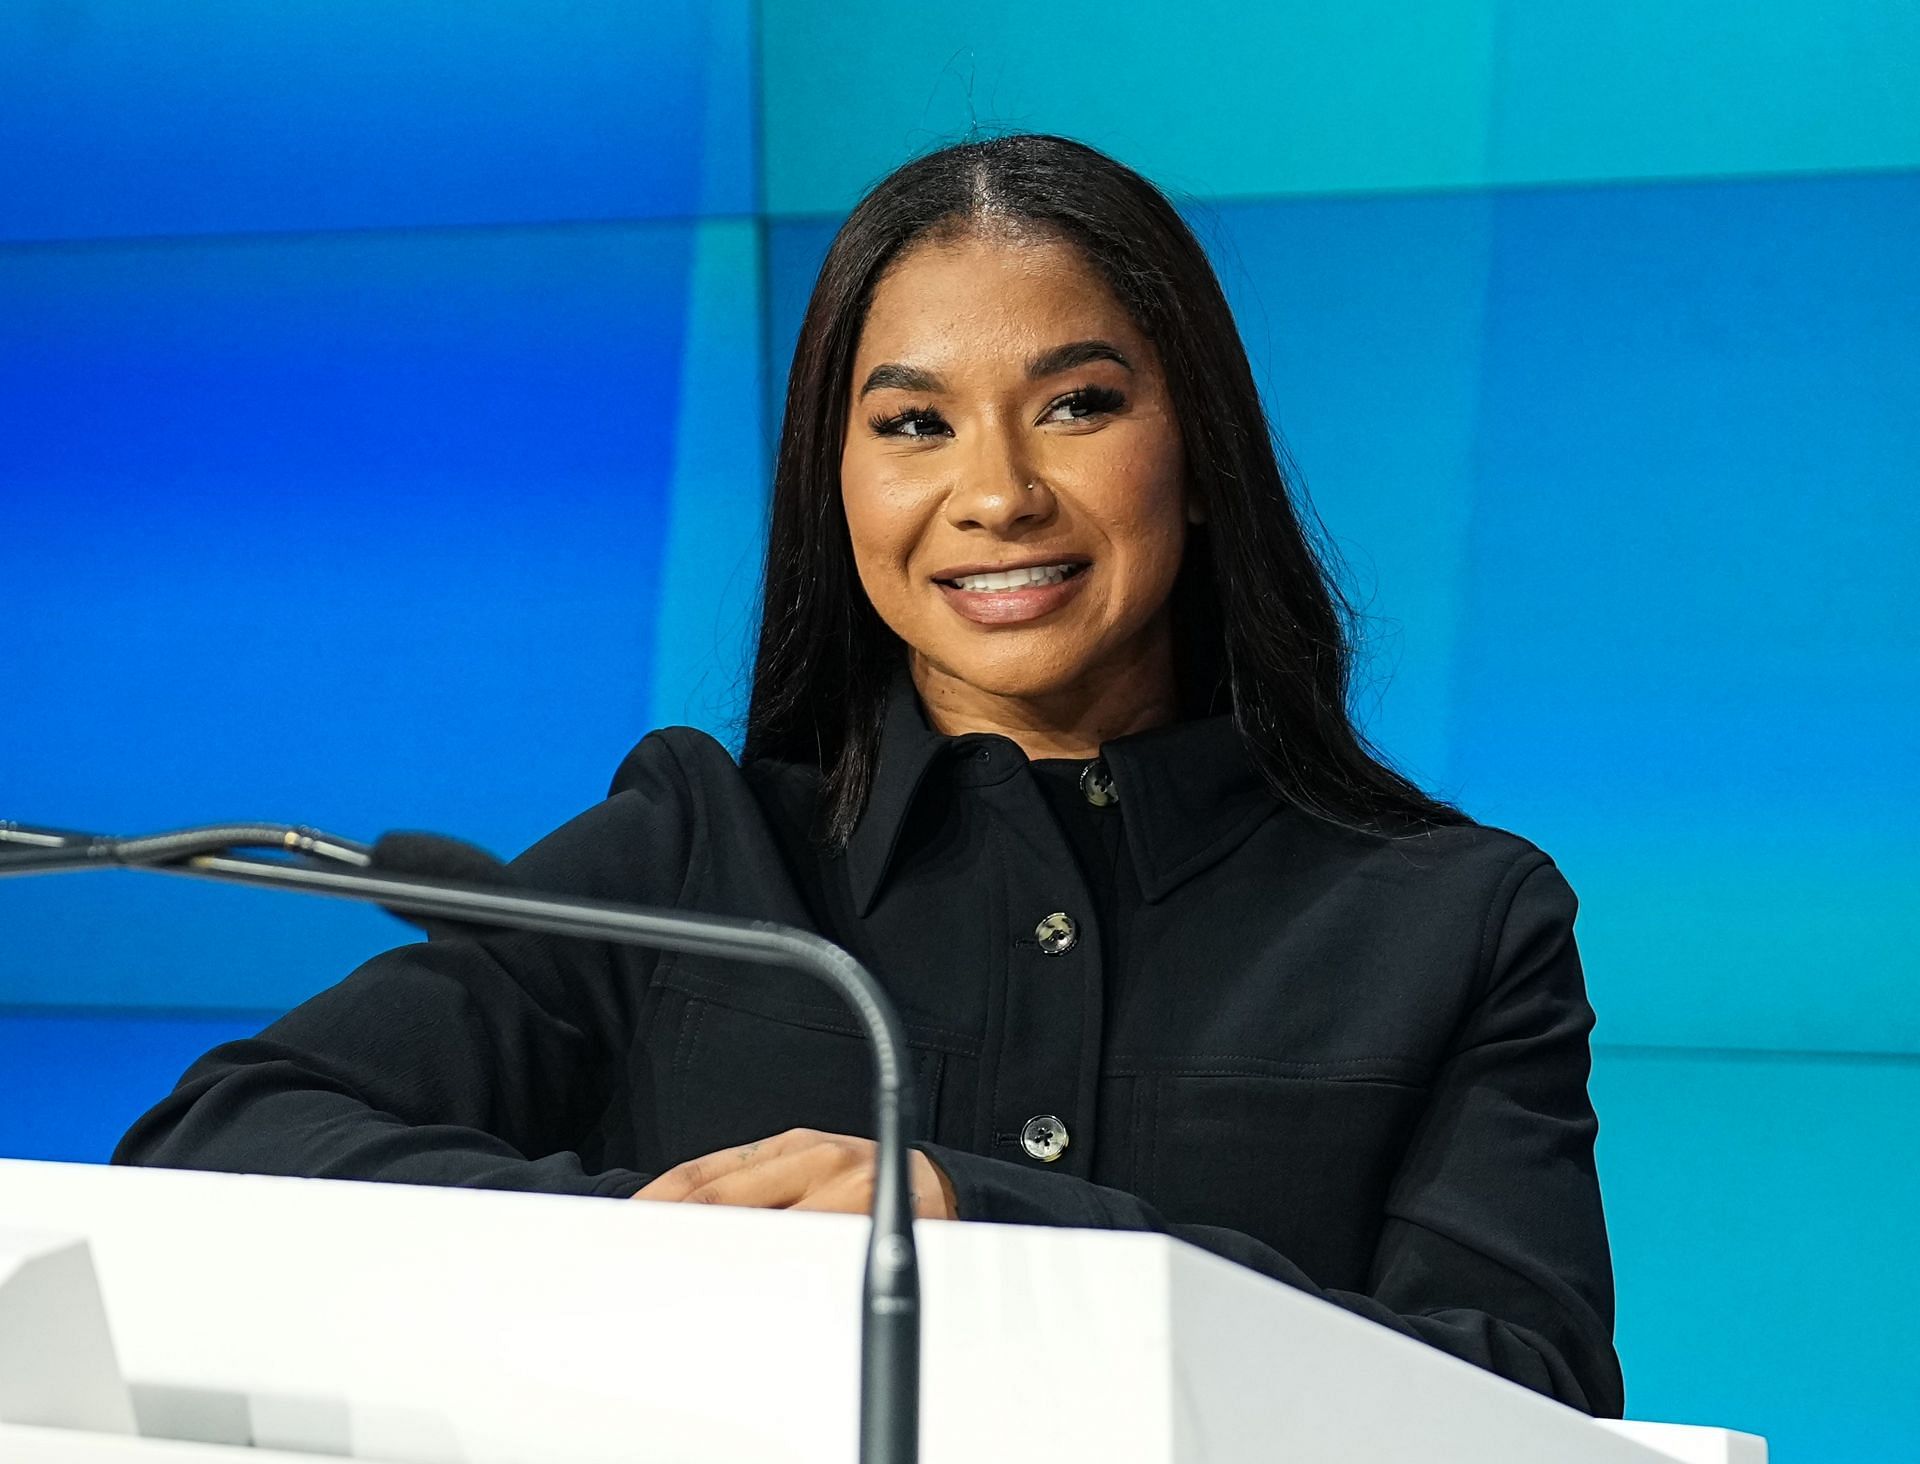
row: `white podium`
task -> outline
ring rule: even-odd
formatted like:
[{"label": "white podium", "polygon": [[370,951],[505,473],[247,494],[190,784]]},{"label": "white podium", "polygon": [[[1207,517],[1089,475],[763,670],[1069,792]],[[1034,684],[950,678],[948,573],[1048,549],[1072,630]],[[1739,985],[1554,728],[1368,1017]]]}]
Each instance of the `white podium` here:
[{"label": "white podium", "polygon": [[[0,1460],[8,1464],[240,1464],[330,1456],[411,1464],[589,1464],[619,1460],[846,1464],[855,1457],[858,1325],[865,1219],[343,1182],[0,1161]],[[1338,1461],[1447,1464],[1764,1464],[1763,1442],[1718,1430],[1604,1424],[1191,1246],[1148,1234],[924,1222],[917,1229],[923,1284],[922,1456],[930,1464]]]}]

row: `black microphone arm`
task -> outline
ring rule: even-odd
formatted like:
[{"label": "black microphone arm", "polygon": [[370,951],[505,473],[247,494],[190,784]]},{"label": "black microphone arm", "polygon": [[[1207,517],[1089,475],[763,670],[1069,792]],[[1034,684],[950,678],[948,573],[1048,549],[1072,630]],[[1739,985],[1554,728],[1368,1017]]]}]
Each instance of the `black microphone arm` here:
[{"label": "black microphone arm", "polygon": [[[457,840],[411,833],[390,835],[372,847],[301,826],[246,824],[213,826],[121,839],[0,821],[0,877],[122,867],[374,903],[406,919],[522,929],[687,953],[717,955],[800,970],[832,986],[857,1013],[872,1041],[875,1077],[876,1176],[863,1292],[859,1464],[914,1464],[918,1450],[919,1374],[919,1291],[905,1135],[913,1116],[905,1076],[907,1042],[898,1016],[881,985],[850,953],[815,933],[769,922],[683,913],[599,900],[513,890],[511,873],[490,854]],[[445,879],[408,871],[421,869],[494,874],[494,878]],[[243,853],[244,849],[273,849],[290,858]]]}]

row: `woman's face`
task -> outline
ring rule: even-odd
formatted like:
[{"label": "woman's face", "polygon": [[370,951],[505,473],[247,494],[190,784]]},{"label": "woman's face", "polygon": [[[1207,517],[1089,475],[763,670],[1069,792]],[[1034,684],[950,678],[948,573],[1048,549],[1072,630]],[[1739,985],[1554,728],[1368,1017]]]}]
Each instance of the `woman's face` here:
[{"label": "woman's face", "polygon": [[914,246],[878,284],[857,345],[841,471],[843,501],[860,579],[879,615],[912,648],[917,675],[931,671],[995,696],[1035,698],[1138,672],[1166,642],[1166,609],[1184,550],[1186,524],[1181,440],[1157,355],[1120,303],[1072,245],[1053,239],[967,236]]}]

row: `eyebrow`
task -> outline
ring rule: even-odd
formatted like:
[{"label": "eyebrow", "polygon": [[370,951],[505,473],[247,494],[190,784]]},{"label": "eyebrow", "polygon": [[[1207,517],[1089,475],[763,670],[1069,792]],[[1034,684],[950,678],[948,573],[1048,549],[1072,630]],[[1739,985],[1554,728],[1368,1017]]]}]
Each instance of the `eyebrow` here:
[{"label": "eyebrow", "polygon": [[[1111,360],[1130,372],[1133,368],[1127,357],[1112,343],[1099,339],[1086,339],[1049,348],[1027,361],[1026,374],[1030,380],[1038,380],[1099,360]],[[926,393],[944,390],[944,381],[936,372],[896,362],[888,362],[875,366],[865,380],[858,395],[862,397],[876,390],[894,389]]]},{"label": "eyebrow", "polygon": [[1036,380],[1079,367],[1098,360],[1111,360],[1130,372],[1133,368],[1125,355],[1114,345],[1102,339],[1088,339],[1056,346],[1032,358],[1027,365],[1028,378]]},{"label": "eyebrow", "polygon": [[863,397],[874,390],[893,389],[925,393],[941,391],[943,384],[942,379],[934,372],[898,363],[888,362],[877,366],[869,373],[859,393]]}]

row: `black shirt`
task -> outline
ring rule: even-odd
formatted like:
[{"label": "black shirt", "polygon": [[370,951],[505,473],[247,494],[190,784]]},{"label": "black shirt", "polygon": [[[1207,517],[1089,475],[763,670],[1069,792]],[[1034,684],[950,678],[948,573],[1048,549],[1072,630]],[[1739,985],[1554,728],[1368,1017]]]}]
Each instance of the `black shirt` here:
[{"label": "black shirt", "polygon": [[[1586,1092],[1592,1019],[1572,932],[1576,901],[1552,861],[1521,838],[1473,824],[1396,837],[1341,830],[1269,795],[1227,716],[1178,723],[1106,742],[1097,763],[1029,759],[1010,738],[933,733],[904,672],[893,682],[872,797],[845,851],[828,857],[810,841],[821,781],[817,767],[769,761],[739,766],[716,740],[683,726],[650,733],[622,763],[609,798],[521,855],[514,870],[534,888],[787,923],[820,932],[852,952],[890,988],[912,1040],[924,1151],[949,1175],[962,1219],[1161,1231],[1178,1236],[1591,1412],[1621,1413],[1610,1263],[1593,1160],[1596,1123]],[[870,1062],[859,1029],[832,991],[777,968],[529,934],[437,939],[381,955],[250,1038],[214,1048],[127,1134],[113,1157],[121,1163],[626,1196],[671,1164],[796,1127],[869,1135]]]}]

